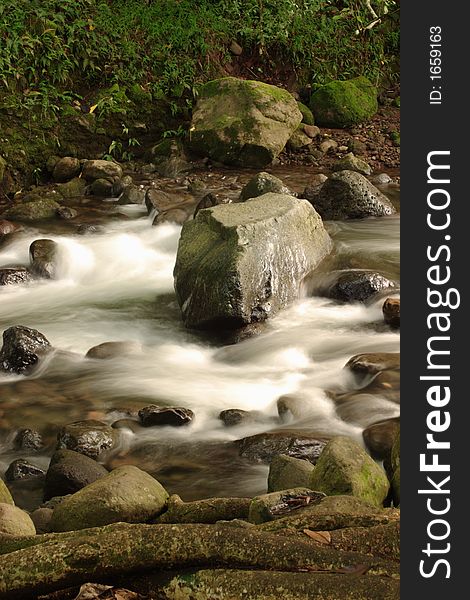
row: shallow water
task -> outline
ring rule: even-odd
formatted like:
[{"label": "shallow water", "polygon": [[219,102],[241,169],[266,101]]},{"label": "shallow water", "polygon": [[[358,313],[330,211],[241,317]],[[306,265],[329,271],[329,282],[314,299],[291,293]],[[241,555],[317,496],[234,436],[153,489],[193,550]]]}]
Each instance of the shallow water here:
[{"label": "shallow water", "polygon": [[[46,224],[41,231],[28,228],[0,251],[0,266],[28,264],[29,243],[46,235],[60,244],[60,264],[58,279],[19,286],[5,286],[0,292],[0,329],[20,324],[40,330],[57,350],[31,377],[0,375],[0,470],[2,474],[13,458],[28,456],[12,450],[13,432],[19,428],[40,429],[48,445],[42,454],[29,456],[36,464],[46,467],[59,426],[81,419],[96,418],[111,423],[150,403],[190,407],[197,415],[192,425],[182,428],[146,428],[135,433],[121,429],[119,447],[102,458],[109,467],[131,462],[155,474],[169,489],[187,499],[217,495],[251,495],[265,490],[267,467],[241,459],[231,442],[245,436],[281,427],[277,417],[276,400],[285,393],[301,396],[306,410],[302,418],[288,424],[288,429],[301,429],[328,436],[344,434],[360,440],[363,427],[370,423],[399,413],[399,407],[385,398],[371,397],[341,419],[330,393],[356,389],[357,383],[343,367],[350,357],[360,352],[399,351],[399,335],[382,325],[381,298],[369,305],[357,304],[343,305],[321,297],[304,297],[264,325],[261,334],[228,347],[183,327],[173,290],[172,272],[181,227],[165,224],[154,228],[142,207],[118,207],[130,216],[129,220],[108,222],[101,233],[84,236],[49,232]],[[399,283],[399,216],[327,225],[336,245],[332,255],[306,285],[305,293],[315,288],[315,277],[334,268],[358,267],[375,269]],[[108,360],[85,359],[87,349],[103,342],[129,339],[142,345],[137,353]],[[261,420],[242,427],[226,428],[218,418],[220,411],[231,407],[261,411]],[[34,505],[39,493],[31,483],[14,486],[21,504]],[[303,176],[291,172],[279,174],[289,183],[289,176],[301,187]],[[220,189],[224,189],[226,174],[216,180]],[[391,195],[396,199],[397,191],[391,187]]]}]

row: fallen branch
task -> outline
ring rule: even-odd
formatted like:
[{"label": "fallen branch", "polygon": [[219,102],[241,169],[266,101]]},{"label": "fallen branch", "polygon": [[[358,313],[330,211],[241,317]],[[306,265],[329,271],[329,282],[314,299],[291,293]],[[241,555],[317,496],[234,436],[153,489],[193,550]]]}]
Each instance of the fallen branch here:
[{"label": "fallen branch", "polygon": [[0,599],[16,599],[26,595],[45,593],[91,581],[109,582],[112,578],[141,571],[178,569],[192,567],[232,567],[279,571],[344,572],[359,565],[372,575],[398,576],[398,566],[393,562],[353,552],[342,552],[329,547],[319,547],[310,542],[288,537],[272,535],[255,530],[213,525],[140,525],[121,524],[61,534],[51,534],[23,540],[13,540],[9,547],[23,548],[3,555],[0,567]]}]

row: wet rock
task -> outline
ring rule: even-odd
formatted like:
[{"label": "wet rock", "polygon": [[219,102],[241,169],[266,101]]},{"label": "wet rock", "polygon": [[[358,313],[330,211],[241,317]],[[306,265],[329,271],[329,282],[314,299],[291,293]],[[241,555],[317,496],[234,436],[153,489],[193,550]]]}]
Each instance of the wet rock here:
[{"label": "wet rock", "polygon": [[150,188],[146,191],[145,198],[145,202],[149,215],[154,211],[157,211],[157,214],[164,211],[169,209],[174,201],[168,194],[161,190],[157,189]]},{"label": "wet rock", "polygon": [[14,505],[14,502],[10,492],[7,486],[1,478],[0,479],[0,504],[7,504]]},{"label": "wet rock", "polygon": [[360,392],[362,393],[371,394],[375,396],[380,396],[399,404],[400,402],[400,374],[399,370],[384,370],[376,374],[371,382],[365,387],[361,388]]},{"label": "wet rock", "polygon": [[319,126],[338,128],[348,127],[362,122],[373,116],[378,111],[377,90],[367,78],[363,76],[341,81],[337,80],[321,86],[317,86],[310,98],[310,107]]},{"label": "wet rock", "polygon": [[323,492],[328,495],[352,495],[375,506],[382,506],[389,490],[389,483],[385,472],[365,451],[359,444],[351,439],[343,437],[336,437],[331,440],[324,449],[313,471],[309,484],[311,488]]},{"label": "wet rock", "polygon": [[57,210],[57,216],[62,219],[65,220],[70,220],[76,218],[78,215],[78,211],[70,207],[63,206],[58,209]]},{"label": "wet rock", "polygon": [[109,359],[121,356],[125,356],[135,354],[141,351],[142,347],[140,343],[131,341],[114,341],[110,342],[106,342],[90,348],[86,354],[86,358],[101,359]]},{"label": "wet rock", "polygon": [[0,538],[3,536],[26,537],[36,535],[36,530],[34,524],[28,514],[19,508],[8,503],[0,503]]},{"label": "wet rock", "polygon": [[400,353],[364,353],[352,357],[345,366],[355,373],[362,375],[371,375],[387,370],[400,370]]},{"label": "wet rock", "polygon": [[43,446],[43,440],[41,435],[38,431],[26,428],[18,431],[14,439],[13,443],[15,450],[35,451],[39,451]]},{"label": "wet rock", "polygon": [[159,225],[163,223],[172,223],[176,224],[181,225],[187,221],[189,217],[188,213],[184,210],[179,208],[171,208],[164,211],[157,215],[153,221],[152,225],[155,226]]},{"label": "wet rock", "polygon": [[112,161],[100,160],[89,160],[84,163],[82,174],[86,181],[90,182],[101,179],[113,182],[122,179],[123,173],[122,167],[118,164]]},{"label": "wet rock", "polygon": [[51,459],[46,475],[44,493],[44,500],[47,501],[54,497],[73,494],[84,487],[107,475],[108,471],[101,465],[91,458],[77,452],[70,450],[59,450],[54,453]]},{"label": "wet rock", "polygon": [[139,523],[145,523],[161,514],[165,508],[168,500],[168,494],[158,481],[143,471],[134,466],[127,465],[118,468],[105,476],[68,497],[54,509],[51,525],[52,531],[72,531],[92,527],[96,527],[118,522]]},{"label": "wet rock", "polygon": [[49,508],[39,508],[31,513],[31,519],[36,529],[37,534],[43,534],[51,532],[50,526],[53,510]]},{"label": "wet rock", "polygon": [[291,135],[286,145],[287,149],[292,152],[296,152],[308,146],[312,143],[312,138],[304,132],[303,127],[298,127]]},{"label": "wet rock", "polygon": [[76,177],[80,174],[81,168],[80,162],[77,158],[69,157],[65,157],[58,160],[55,164],[53,169],[52,176],[55,182],[62,183],[66,182]]},{"label": "wet rock", "polygon": [[246,202],[221,205],[199,212],[195,219],[185,223],[181,234],[174,273],[177,297],[186,327],[203,328],[233,329],[264,320],[286,306],[298,297],[301,282],[331,250],[332,242],[318,215],[307,202],[285,195],[269,193]]},{"label": "wet rock", "polygon": [[221,204],[226,204],[231,202],[231,199],[212,193],[208,193],[203,197],[197,205],[194,214],[194,218],[199,211],[206,208],[210,208],[214,206],[217,206]]},{"label": "wet rock", "polygon": [[114,446],[116,434],[114,430],[109,426],[99,421],[91,420],[85,420],[69,424],[62,428],[58,434],[58,438],[57,449],[69,449],[92,458],[96,458],[104,451],[110,449]]},{"label": "wet rock", "polygon": [[299,431],[280,430],[280,431],[262,433],[241,439],[238,443],[240,456],[254,462],[263,462],[270,463],[276,455],[282,454],[296,458],[309,460],[311,463],[315,464],[322,452],[327,442],[324,437],[313,435]]},{"label": "wet rock", "polygon": [[77,228],[77,234],[82,235],[94,234],[101,233],[103,228],[98,225],[96,225],[84,223],[85,224],[80,224]]},{"label": "wet rock", "polygon": [[393,444],[396,437],[400,430],[400,417],[390,419],[386,419],[373,424],[364,429],[363,434],[362,433],[364,441],[373,458],[377,460],[384,460],[390,456]]},{"label": "wet rock", "polygon": [[5,285],[13,285],[18,284],[27,283],[33,280],[33,276],[29,270],[23,267],[18,267],[14,268],[4,268],[0,269],[0,286]]},{"label": "wet rock", "polygon": [[72,198],[77,198],[85,196],[86,186],[86,181],[82,178],[75,178],[66,183],[60,184],[57,187],[58,192],[62,197],[67,199]]},{"label": "wet rock", "polygon": [[4,214],[5,218],[28,222],[50,219],[56,216],[56,212],[60,205],[55,200],[47,198],[44,198],[33,201],[20,203],[16,204],[7,210]]},{"label": "wet rock", "polygon": [[155,405],[151,405],[139,410],[139,417],[141,422],[144,427],[157,426],[181,426],[190,424],[194,418],[194,412],[188,409],[179,407],[159,407]]},{"label": "wet rock", "polygon": [[400,299],[394,298],[387,298],[384,303],[382,309],[384,317],[384,322],[389,325],[393,328],[400,328]]},{"label": "wet rock", "polygon": [[127,185],[124,189],[121,196],[119,198],[118,203],[119,205],[134,204],[139,205],[144,204],[145,200],[146,194],[145,190],[139,186],[135,185]]},{"label": "wet rock", "polygon": [[257,414],[252,411],[248,411],[240,409],[228,409],[220,412],[219,419],[223,422],[226,427],[231,427],[245,424],[255,422]]},{"label": "wet rock", "polygon": [[330,298],[345,302],[364,302],[368,300],[378,293],[386,289],[392,288],[396,285],[385,277],[377,273],[371,271],[353,270],[338,273],[335,277],[336,281],[323,291],[324,295]]},{"label": "wet rock", "polygon": [[370,216],[383,216],[395,214],[396,210],[386,196],[372,184],[360,173],[345,170],[334,173],[321,187],[318,194],[313,201],[314,206],[323,219],[336,220],[363,218]]},{"label": "wet rock", "polygon": [[299,487],[308,487],[311,475],[313,471],[314,467],[311,462],[285,455],[277,455],[272,460],[270,464],[268,479],[268,492],[272,492]]},{"label": "wet rock", "polygon": [[[252,523],[259,524],[270,521],[283,517],[290,513],[289,504],[291,505],[293,511],[297,503],[299,507],[303,505],[313,505],[318,503],[325,497],[325,493],[319,493],[307,487],[298,487],[261,495],[253,498],[250,504],[248,520]],[[305,504],[301,501],[305,498]]]},{"label": "wet rock", "polygon": [[0,369],[9,372],[14,372],[19,374],[26,373],[34,367],[43,355],[51,349],[50,343],[43,334],[36,330],[21,326],[13,326],[3,332],[3,345],[0,351]]},{"label": "wet rock", "polygon": [[277,194],[293,195],[291,191],[282,181],[282,180],[266,172],[261,172],[251,179],[243,188],[240,194],[239,202],[244,202],[249,199],[258,197],[270,192]]},{"label": "wet rock", "polygon": [[111,198],[116,196],[115,189],[115,185],[112,181],[105,179],[100,178],[93,181],[90,186],[90,190],[91,194],[98,197],[107,198]]},{"label": "wet rock", "polygon": [[264,167],[280,154],[292,133],[302,121],[302,115],[293,96],[285,90],[260,82],[227,77],[207,83],[200,91],[197,104],[193,112],[190,147],[195,153],[229,165],[253,167]]},{"label": "wet rock", "polygon": [[41,477],[45,475],[45,471],[37,466],[32,464],[28,461],[24,459],[16,459],[9,465],[5,473],[5,478],[7,482],[12,482],[28,478]]},{"label": "wet rock", "polygon": [[371,175],[372,171],[370,165],[363,160],[357,157],[351,152],[343,157],[334,164],[332,168],[333,171],[341,171],[348,170],[357,172],[365,176]]},{"label": "wet rock", "polygon": [[11,222],[7,220],[0,219],[0,240],[5,236],[15,233],[22,230],[23,226],[17,223]]},{"label": "wet rock", "polygon": [[58,245],[55,241],[48,239],[37,239],[29,246],[29,253],[31,264],[31,269],[34,274],[49,279],[53,279],[57,276],[58,258]]}]

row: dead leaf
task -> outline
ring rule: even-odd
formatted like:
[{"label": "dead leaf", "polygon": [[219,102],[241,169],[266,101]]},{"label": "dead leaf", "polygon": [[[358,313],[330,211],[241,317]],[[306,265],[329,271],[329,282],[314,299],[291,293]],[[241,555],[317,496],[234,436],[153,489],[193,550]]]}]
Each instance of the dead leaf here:
[{"label": "dead leaf", "polygon": [[78,594],[74,600],[95,600],[99,599],[103,597],[105,593],[112,589],[112,586],[103,585],[99,584],[86,583],[81,586]]},{"label": "dead leaf", "polygon": [[312,539],[321,544],[327,544],[325,545],[331,544],[331,536],[329,532],[327,531],[319,531],[319,532],[306,529],[302,531],[304,532],[303,533]]}]

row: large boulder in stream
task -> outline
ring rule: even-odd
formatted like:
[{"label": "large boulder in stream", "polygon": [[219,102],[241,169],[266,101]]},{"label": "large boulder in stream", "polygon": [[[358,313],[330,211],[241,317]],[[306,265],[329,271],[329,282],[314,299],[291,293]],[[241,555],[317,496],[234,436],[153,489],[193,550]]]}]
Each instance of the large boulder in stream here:
[{"label": "large boulder in stream", "polygon": [[149,474],[132,465],[125,465],[114,470],[107,475],[66,498],[54,510],[51,525],[52,531],[70,531],[93,527],[97,527],[117,522],[142,523],[159,516],[165,509],[169,496],[161,484]]},{"label": "large boulder in stream", "polygon": [[286,90],[257,81],[249,81],[228,77],[209,82],[202,87],[192,119],[190,148],[196,153],[226,164],[245,167],[265,167],[282,151],[291,135],[302,121],[302,115],[293,96]]},{"label": "large boulder in stream", "polygon": [[347,170],[333,173],[321,187],[315,189],[313,195],[308,198],[323,219],[334,220],[365,218],[371,216],[380,217],[395,214],[396,210],[388,198],[365,177],[358,172]]},{"label": "large boulder in stream", "polygon": [[298,297],[302,281],[332,249],[332,242],[319,216],[308,202],[286,195],[269,193],[246,202],[221,205],[200,211],[194,220],[185,223],[180,239],[174,273],[176,292],[186,326],[196,328],[222,327],[227,329],[235,328],[266,319]]},{"label": "large boulder in stream", "polygon": [[29,253],[31,264],[31,271],[36,275],[49,279],[53,279],[56,275],[58,264],[58,251],[59,245],[55,241],[48,239],[37,239],[29,246]]},{"label": "large boulder in stream", "polygon": [[50,343],[45,336],[35,329],[31,329],[23,326],[13,326],[3,332],[3,345],[0,351],[0,369],[9,372],[21,374],[30,370],[51,347]]}]

